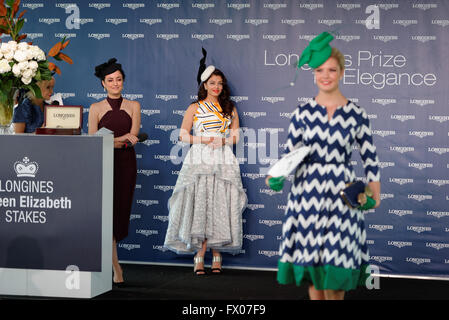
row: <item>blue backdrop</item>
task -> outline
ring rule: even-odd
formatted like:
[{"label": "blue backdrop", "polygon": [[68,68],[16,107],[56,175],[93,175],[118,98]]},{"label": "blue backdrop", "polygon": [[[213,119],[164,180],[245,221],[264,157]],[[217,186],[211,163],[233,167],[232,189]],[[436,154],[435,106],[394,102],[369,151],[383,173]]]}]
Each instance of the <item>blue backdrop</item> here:
[{"label": "blue backdrop", "polygon": [[[196,78],[202,46],[208,51],[207,64],[213,64],[223,70],[228,79],[239,114],[244,137],[236,151],[241,164],[242,178],[250,203],[244,214],[244,245],[240,255],[225,257],[225,267],[275,269],[283,216],[289,184],[281,193],[274,193],[264,185],[264,171],[283,151],[290,114],[297,105],[317,94],[312,72],[306,68],[297,73],[294,67],[300,53],[313,37],[325,30],[335,31],[339,36],[331,43],[346,55],[346,72],[341,88],[346,96],[366,109],[370,117],[381,162],[382,206],[365,214],[372,263],[378,266],[382,274],[417,276],[448,277],[449,249],[449,196],[448,93],[449,73],[446,56],[448,47],[449,3],[443,0],[421,1],[375,1],[379,11],[377,17],[365,1],[262,1],[252,0],[134,1],[116,0],[107,2],[39,0],[22,2],[21,6],[27,9],[25,31],[33,41],[46,51],[63,36],[72,40],[65,52],[76,61],[73,66],[61,63],[62,75],[56,77],[56,92],[62,92],[65,104],[84,105],[86,122],[90,104],[104,98],[106,94],[94,74],[94,66],[116,56],[126,72],[124,97],[139,101],[142,107],[142,130],[151,136],[147,142],[136,147],[139,173],[128,237],[119,244],[119,260],[143,263],[192,263],[190,256],[178,256],[162,249],[168,217],[167,204],[181,166],[173,151],[176,147],[176,129],[180,127],[184,110],[195,99],[197,92]],[[353,160],[361,177],[363,171],[356,149]],[[371,19],[378,28],[367,29],[366,18]],[[66,8],[75,3],[78,8]],[[294,86],[289,85],[298,75]]]}]

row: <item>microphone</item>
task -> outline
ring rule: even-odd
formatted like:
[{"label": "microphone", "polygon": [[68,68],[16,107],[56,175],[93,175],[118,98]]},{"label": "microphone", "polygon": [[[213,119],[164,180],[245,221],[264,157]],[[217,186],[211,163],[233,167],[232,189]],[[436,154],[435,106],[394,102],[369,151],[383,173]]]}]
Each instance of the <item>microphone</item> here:
[{"label": "microphone", "polygon": [[[142,142],[148,139],[148,135],[145,133],[140,133],[139,135],[138,133],[137,139],[138,137],[138,142]],[[127,141],[122,148],[128,148],[133,146],[131,142]]]}]

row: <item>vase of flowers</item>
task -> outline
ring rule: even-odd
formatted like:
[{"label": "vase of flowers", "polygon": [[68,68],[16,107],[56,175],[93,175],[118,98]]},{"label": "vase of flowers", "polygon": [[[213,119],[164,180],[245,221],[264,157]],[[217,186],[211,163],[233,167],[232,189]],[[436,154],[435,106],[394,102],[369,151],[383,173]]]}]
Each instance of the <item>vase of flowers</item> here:
[{"label": "vase of flowers", "polygon": [[56,44],[47,54],[36,45],[31,43],[21,42],[28,36],[20,33],[25,21],[23,17],[25,10],[18,14],[20,4],[20,0],[0,0],[0,34],[6,34],[12,37],[10,41],[1,43],[0,48],[0,128],[3,127],[3,131],[11,125],[16,92],[21,89],[29,91],[38,98],[42,98],[41,92],[37,82],[44,80],[51,80],[53,71],[60,74],[60,69],[53,63],[48,61],[47,57],[53,57],[57,60],[63,60],[71,64],[72,60],[68,56],[61,52],[68,44],[69,40],[64,39]]}]

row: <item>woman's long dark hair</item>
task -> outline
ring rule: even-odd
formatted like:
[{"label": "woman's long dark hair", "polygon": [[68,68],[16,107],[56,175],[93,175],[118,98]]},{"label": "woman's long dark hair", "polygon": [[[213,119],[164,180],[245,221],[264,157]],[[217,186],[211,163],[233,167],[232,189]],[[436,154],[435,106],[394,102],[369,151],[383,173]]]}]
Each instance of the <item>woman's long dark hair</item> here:
[{"label": "woman's long dark hair", "polygon": [[230,99],[230,92],[229,88],[227,84],[227,80],[222,71],[215,69],[212,73],[210,77],[200,85],[198,93],[198,98],[197,102],[206,99],[207,95],[207,92],[203,84],[208,81],[212,75],[221,76],[222,80],[223,89],[218,98],[220,106],[221,106],[223,115],[228,118],[231,118],[234,107],[233,103]]}]

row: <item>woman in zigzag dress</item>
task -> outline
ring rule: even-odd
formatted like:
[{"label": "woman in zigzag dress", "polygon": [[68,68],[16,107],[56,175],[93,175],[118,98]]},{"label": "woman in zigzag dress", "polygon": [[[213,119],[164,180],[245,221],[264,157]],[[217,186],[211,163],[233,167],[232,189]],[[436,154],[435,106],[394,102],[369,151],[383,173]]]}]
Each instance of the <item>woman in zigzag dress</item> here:
[{"label": "woman in zigzag dress", "polygon": [[286,153],[304,145],[308,145],[311,149],[306,159],[298,166],[289,195],[282,232],[282,241],[280,245],[280,259],[278,263],[278,282],[282,284],[295,283],[299,286],[302,282],[309,283],[309,295],[311,299],[343,299],[345,291],[354,289],[359,285],[364,285],[369,275],[367,270],[369,259],[364,221],[364,215],[361,210],[349,208],[338,194],[348,183],[356,180],[355,173],[350,163],[353,145],[358,144],[368,184],[374,193],[373,198],[376,202],[375,208],[380,205],[380,175],[376,150],[374,145],[369,121],[366,111],[344,97],[339,88],[339,81],[343,78],[344,66],[344,57],[337,49],[329,47],[328,42],[334,38],[328,34],[325,40],[329,51],[323,55],[318,52],[316,57],[309,55],[307,63],[313,68],[319,93],[316,97],[294,111],[288,131]]}]

